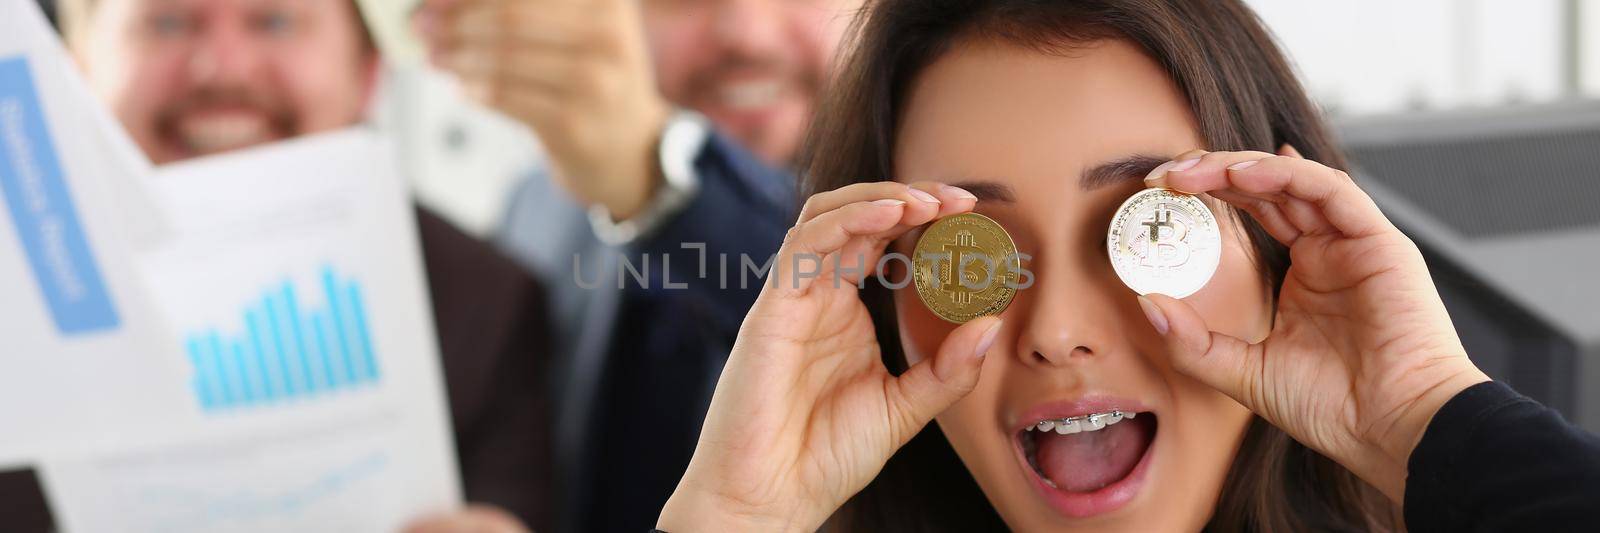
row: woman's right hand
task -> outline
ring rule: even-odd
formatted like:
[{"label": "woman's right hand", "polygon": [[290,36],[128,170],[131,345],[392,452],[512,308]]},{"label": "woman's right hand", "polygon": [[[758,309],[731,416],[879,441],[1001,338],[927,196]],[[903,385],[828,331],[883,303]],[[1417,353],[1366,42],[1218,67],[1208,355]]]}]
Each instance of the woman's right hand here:
[{"label": "woman's right hand", "polygon": [[1165,338],[1176,368],[1230,396],[1305,445],[1337,461],[1397,502],[1403,501],[1410,454],[1421,439],[1435,413],[1461,390],[1490,379],[1470,361],[1434,285],[1420,250],[1383,215],[1375,203],[1344,172],[1301,157],[1290,147],[1281,155],[1253,152],[1191,152],[1153,172],[1146,184],[1211,195],[1247,211],[1288,249],[1292,262],[1279,289],[1275,316],[1267,338],[1254,343],[1210,330],[1202,316],[1184,301],[1153,294],[1141,302],[1155,330]]},{"label": "woman's right hand", "polygon": [[[1000,319],[988,317],[966,323],[949,334],[936,356],[893,377],[884,366],[870,316],[857,294],[857,283],[872,274],[889,241],[939,217],[971,211],[977,199],[962,189],[931,183],[907,184],[881,182],[851,185],[812,197],[785,238],[762,292],[746,318],[720,378],[691,464],[662,512],[657,527],[665,531],[814,530],[843,503],[875,477],[890,456],[938,414],[969,392],[976,384],[982,357],[999,333]],[[804,266],[805,273],[820,270],[815,276],[797,276]]]}]

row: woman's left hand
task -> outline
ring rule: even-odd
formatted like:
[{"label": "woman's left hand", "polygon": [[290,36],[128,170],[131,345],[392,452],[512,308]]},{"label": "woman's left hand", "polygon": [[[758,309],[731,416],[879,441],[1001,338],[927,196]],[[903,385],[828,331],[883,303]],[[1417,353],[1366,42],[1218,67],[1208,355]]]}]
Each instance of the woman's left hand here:
[{"label": "woman's left hand", "polygon": [[1292,263],[1281,286],[1273,328],[1265,340],[1254,344],[1209,330],[1202,316],[1183,301],[1153,294],[1142,301],[1155,329],[1166,338],[1176,368],[1227,394],[1306,445],[1341,463],[1398,502],[1403,499],[1408,457],[1441,405],[1465,388],[1489,379],[1470,362],[1440,299],[1418,248],[1381,213],[1375,203],[1343,172],[1300,157],[1288,147],[1283,155],[1255,152],[1191,152],[1153,171],[1146,184],[1213,196],[1248,212],[1289,249]]}]

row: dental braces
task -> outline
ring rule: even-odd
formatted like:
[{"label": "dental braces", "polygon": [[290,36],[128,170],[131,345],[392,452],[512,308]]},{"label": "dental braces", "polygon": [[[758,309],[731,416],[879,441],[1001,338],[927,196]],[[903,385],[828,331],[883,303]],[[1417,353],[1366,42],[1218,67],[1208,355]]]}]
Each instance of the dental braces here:
[{"label": "dental braces", "polygon": [[1114,410],[1109,412],[1084,415],[1059,419],[1052,419],[1040,421],[1031,428],[1042,432],[1054,431],[1058,434],[1069,434],[1087,431],[1095,431],[1117,423],[1125,419],[1134,419],[1137,413]]}]

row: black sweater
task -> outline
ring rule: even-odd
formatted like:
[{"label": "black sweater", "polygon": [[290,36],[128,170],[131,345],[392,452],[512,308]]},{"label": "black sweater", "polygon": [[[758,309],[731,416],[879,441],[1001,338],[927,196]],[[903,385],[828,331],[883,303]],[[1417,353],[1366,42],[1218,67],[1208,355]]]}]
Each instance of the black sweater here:
[{"label": "black sweater", "polygon": [[1409,459],[1404,508],[1405,523],[1411,532],[1455,531],[1600,531],[1600,438],[1563,420],[1559,414],[1501,384],[1488,382],[1467,388],[1446,403],[1435,416]]}]

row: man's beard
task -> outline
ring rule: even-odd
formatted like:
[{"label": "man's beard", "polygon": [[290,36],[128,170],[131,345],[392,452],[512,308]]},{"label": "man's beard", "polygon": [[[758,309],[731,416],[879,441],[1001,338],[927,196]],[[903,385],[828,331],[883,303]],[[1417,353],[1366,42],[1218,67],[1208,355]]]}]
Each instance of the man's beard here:
[{"label": "man's beard", "polygon": [[[192,157],[257,145],[294,136],[301,130],[300,118],[286,103],[255,90],[243,87],[220,87],[212,86],[194,90],[159,110],[155,118],[156,132],[165,140]],[[194,115],[217,115],[222,117],[198,117]]]}]

